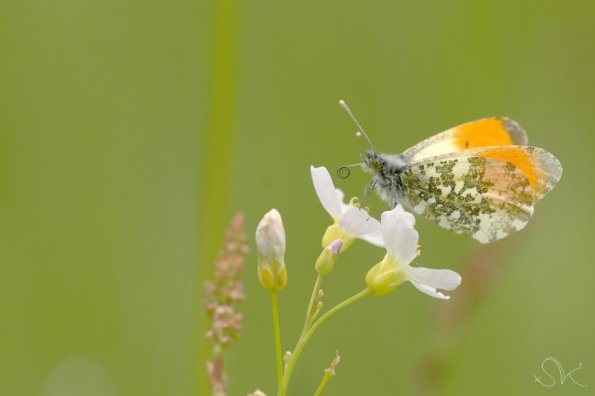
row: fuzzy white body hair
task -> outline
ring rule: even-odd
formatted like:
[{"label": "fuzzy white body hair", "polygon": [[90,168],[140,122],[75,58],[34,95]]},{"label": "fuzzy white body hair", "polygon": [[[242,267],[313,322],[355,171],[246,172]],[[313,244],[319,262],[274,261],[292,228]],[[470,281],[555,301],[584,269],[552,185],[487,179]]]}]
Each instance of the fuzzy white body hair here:
[{"label": "fuzzy white body hair", "polygon": [[373,178],[372,182],[375,190],[381,199],[388,203],[389,207],[393,208],[401,201],[402,191],[403,191],[401,179],[401,174],[407,163],[401,156],[381,153],[371,150],[366,150],[362,155],[363,162],[362,167],[368,173],[372,174]]}]

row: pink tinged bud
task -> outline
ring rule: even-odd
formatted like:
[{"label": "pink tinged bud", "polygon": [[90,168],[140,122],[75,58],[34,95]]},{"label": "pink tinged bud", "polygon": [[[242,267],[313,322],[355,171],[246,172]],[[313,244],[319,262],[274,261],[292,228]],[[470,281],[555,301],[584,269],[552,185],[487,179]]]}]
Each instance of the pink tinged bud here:
[{"label": "pink tinged bud", "polygon": [[256,241],[258,257],[258,277],[261,284],[265,289],[274,290],[278,291],[283,289],[287,282],[287,273],[284,262],[285,246],[285,233],[282,221],[281,216],[276,209],[272,209],[263,217],[258,226],[256,232]]},{"label": "pink tinged bud", "polygon": [[333,254],[338,254],[343,246],[343,244],[344,244],[342,240],[336,240],[330,244],[327,248]]},{"label": "pink tinged bud", "polygon": [[326,276],[330,274],[334,268],[338,255],[344,244],[341,239],[337,239],[329,244],[322,252],[318,258],[315,267],[318,273],[322,276]]}]

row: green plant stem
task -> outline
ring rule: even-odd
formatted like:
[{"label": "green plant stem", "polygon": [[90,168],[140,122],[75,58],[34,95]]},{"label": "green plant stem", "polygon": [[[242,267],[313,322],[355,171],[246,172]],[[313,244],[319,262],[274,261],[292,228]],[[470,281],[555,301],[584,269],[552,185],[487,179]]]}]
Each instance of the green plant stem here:
[{"label": "green plant stem", "polygon": [[279,321],[278,304],[277,292],[271,289],[272,315],[273,319],[274,337],[275,341],[276,361],[276,369],[277,373],[278,385],[279,393],[283,382],[283,363],[281,345],[281,334]]},{"label": "green plant stem", "polygon": [[305,318],[305,322],[300,336],[301,339],[309,329],[312,323],[315,318],[313,310],[315,302],[318,301],[318,295],[320,288],[322,280],[322,276],[318,273],[315,283],[313,291],[310,299]]},{"label": "green plant stem", "polygon": [[332,377],[332,372],[329,370],[325,370],[325,373],[319,385],[314,394],[314,396],[320,396],[324,390],[325,387]]},{"label": "green plant stem", "polygon": [[371,294],[373,290],[367,288],[338,304],[332,308],[314,322],[308,331],[299,339],[293,352],[291,358],[286,367],[282,385],[278,395],[282,396],[286,395],[288,385],[290,381],[294,368],[300,356],[311,337],[322,324],[329,318],[342,309],[354,303]]},{"label": "green plant stem", "polygon": [[[197,218],[199,229],[199,237],[197,241],[203,248],[199,249],[199,261],[197,265],[200,280],[208,279],[213,269],[212,262],[216,259],[219,243],[219,237],[224,231],[222,221],[228,213],[230,192],[231,156],[234,141],[233,134],[237,93],[236,74],[239,54],[238,45],[241,10],[245,6],[238,0],[220,0],[215,2],[211,48],[206,57],[210,62],[210,71],[208,93],[205,97],[206,103],[204,115],[205,123],[198,128],[200,139],[199,145],[202,149],[198,157],[199,170],[197,174],[199,201]],[[200,366],[198,395],[207,395],[210,389],[210,385],[204,364],[211,359],[205,335],[208,328],[207,315],[199,315],[199,326],[200,342],[197,353]]]}]

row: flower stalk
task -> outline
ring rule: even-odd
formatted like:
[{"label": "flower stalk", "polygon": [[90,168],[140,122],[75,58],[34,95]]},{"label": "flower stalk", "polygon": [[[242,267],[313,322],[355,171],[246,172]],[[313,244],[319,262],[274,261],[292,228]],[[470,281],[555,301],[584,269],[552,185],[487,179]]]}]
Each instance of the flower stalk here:
[{"label": "flower stalk", "polygon": [[314,396],[321,396],[327,384],[334,375],[335,377],[335,369],[337,365],[338,365],[340,361],[340,357],[337,350],[336,356],[330,363],[329,367],[324,370],[324,375],[317,389],[314,394]]},{"label": "flower stalk", "polygon": [[283,380],[283,363],[280,324],[279,317],[278,304],[277,291],[271,289],[271,298],[272,310],[273,324],[275,345],[276,363],[277,378],[278,382],[279,390]]},{"label": "flower stalk", "polygon": [[341,310],[354,303],[372,294],[372,289],[367,288],[354,295],[333,307],[314,322],[304,335],[300,337],[293,351],[291,358],[287,364],[283,378],[283,382],[279,396],[285,396],[293,371],[298,360],[309,341],[312,336],[325,321]]},{"label": "flower stalk", "polygon": [[306,312],[304,324],[302,331],[300,335],[300,339],[307,332],[311,325],[315,317],[319,310],[315,309],[320,301],[320,296],[322,280],[322,276],[318,273],[315,283],[310,299],[308,307]]}]

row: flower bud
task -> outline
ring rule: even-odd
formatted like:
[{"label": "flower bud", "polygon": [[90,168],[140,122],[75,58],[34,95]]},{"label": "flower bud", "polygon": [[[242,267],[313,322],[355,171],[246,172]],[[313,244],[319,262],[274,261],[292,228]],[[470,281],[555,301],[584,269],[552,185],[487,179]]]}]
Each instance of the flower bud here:
[{"label": "flower bud", "polygon": [[258,277],[262,286],[266,289],[277,291],[282,290],[285,286],[287,282],[287,273],[284,261],[285,245],[285,233],[280,214],[276,209],[272,209],[263,217],[258,226],[256,232],[256,241],[258,257]]},{"label": "flower bud", "polygon": [[326,276],[331,273],[335,265],[337,258],[337,256],[343,246],[343,242],[341,239],[337,239],[328,245],[321,253],[316,262],[315,267],[318,273],[322,276]]}]

